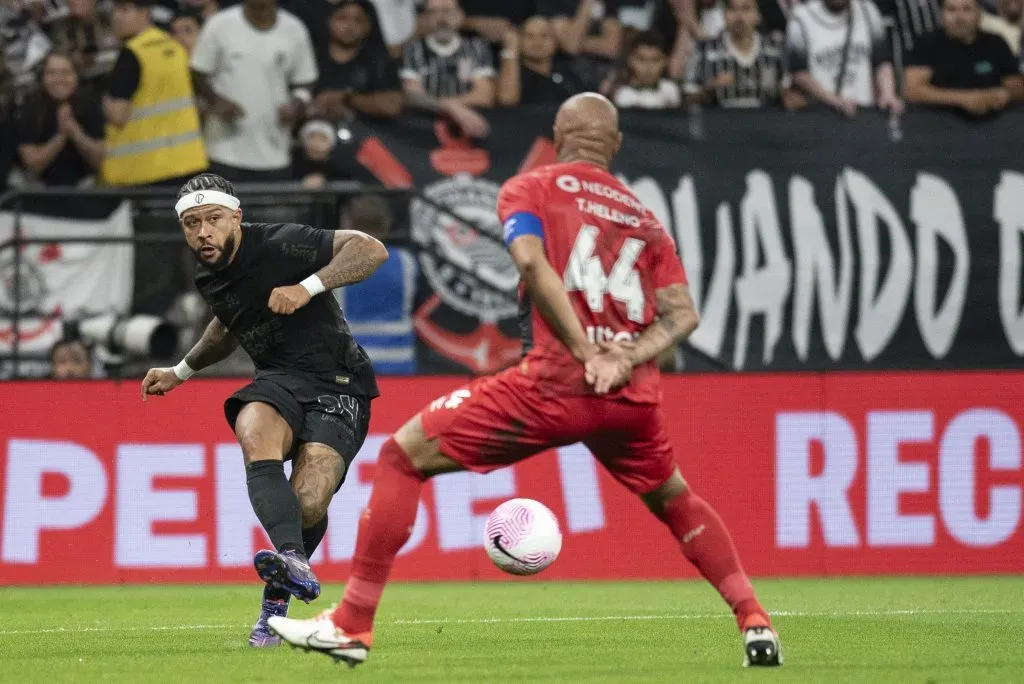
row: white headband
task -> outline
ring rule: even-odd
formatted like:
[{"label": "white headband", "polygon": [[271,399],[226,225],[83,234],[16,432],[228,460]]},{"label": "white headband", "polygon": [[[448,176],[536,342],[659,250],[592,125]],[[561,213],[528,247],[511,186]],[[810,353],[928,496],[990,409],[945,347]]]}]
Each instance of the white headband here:
[{"label": "white headband", "polygon": [[216,205],[222,206],[234,211],[238,210],[240,206],[240,199],[221,191],[213,190],[198,190],[187,195],[178,200],[175,207],[179,219],[185,211],[201,206]]}]

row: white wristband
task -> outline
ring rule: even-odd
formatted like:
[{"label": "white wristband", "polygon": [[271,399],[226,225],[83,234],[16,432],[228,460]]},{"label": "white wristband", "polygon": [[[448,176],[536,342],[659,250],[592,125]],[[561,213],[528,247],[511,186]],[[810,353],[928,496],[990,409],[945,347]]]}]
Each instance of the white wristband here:
[{"label": "white wristband", "polygon": [[312,298],[314,297],[326,291],[326,289],[321,280],[315,273],[300,282],[300,285],[305,288]]},{"label": "white wristband", "polygon": [[174,374],[182,381],[185,381],[191,377],[196,371],[187,364],[185,360],[181,360],[173,369]]}]

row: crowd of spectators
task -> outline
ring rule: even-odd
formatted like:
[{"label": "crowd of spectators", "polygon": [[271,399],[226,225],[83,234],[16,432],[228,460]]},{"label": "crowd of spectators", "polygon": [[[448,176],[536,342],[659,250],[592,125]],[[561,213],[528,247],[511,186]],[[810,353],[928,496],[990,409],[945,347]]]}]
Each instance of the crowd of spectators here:
[{"label": "crowd of spectators", "polygon": [[972,116],[990,116],[1024,97],[1020,58],[1024,0],[461,0],[295,0],[0,0],[0,184],[113,185],[172,183],[204,167],[241,182],[299,179],[311,187],[346,172],[333,153],[338,127],[355,118],[393,118],[415,110],[445,115],[474,138],[488,135],[486,108],[559,101],[582,90],[601,90],[623,108],[666,109],[695,106],[745,108],[780,106],[794,110],[819,102],[848,117],[862,108],[878,108],[899,116],[906,102],[959,109]]},{"label": "crowd of spectators", "polygon": [[[1024,96],[1020,62],[1024,0],[0,0],[0,186],[174,185],[206,168],[240,182],[297,180],[312,188],[349,175],[354,160],[338,142],[353,119],[392,119],[416,112],[444,116],[474,138],[488,136],[487,108],[558,102],[582,90],[600,90],[625,109],[769,108],[798,110],[817,104],[849,117],[868,107],[900,116],[905,102],[959,110],[973,118],[993,116]],[[396,373],[415,372],[410,304],[417,262],[402,252],[366,291],[336,292],[379,363]],[[55,376],[87,376],[95,363],[81,342],[64,339],[51,353]],[[351,202],[345,214],[388,215],[380,200],[364,198]],[[387,326],[377,321],[389,305]]]}]

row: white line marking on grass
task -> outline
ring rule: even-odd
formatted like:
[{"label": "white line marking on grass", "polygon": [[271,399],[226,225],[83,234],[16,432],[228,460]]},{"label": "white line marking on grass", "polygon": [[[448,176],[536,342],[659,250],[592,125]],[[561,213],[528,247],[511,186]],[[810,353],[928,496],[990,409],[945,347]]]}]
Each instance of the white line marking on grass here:
[{"label": "white line marking on grass", "polygon": [[238,625],[216,624],[198,624],[194,625],[172,625],[137,627],[77,627],[67,628],[63,627],[28,630],[6,630],[0,631],[0,636],[9,635],[32,635],[69,633],[67,634],[88,633],[121,632],[141,632],[209,630],[232,629],[239,629]]},{"label": "white line marking on grass", "polygon": [[[393,624],[400,625],[465,624],[531,623],[628,621],[734,619],[732,615],[724,611],[719,613],[699,614],[639,615],[603,616],[573,616],[443,619],[425,619],[395,620]],[[902,610],[856,611],[789,611],[783,610],[769,611],[772,616],[793,617],[874,617],[958,614],[1011,614],[1024,613],[1024,609],[908,609]]]},{"label": "white line marking on grass", "polygon": [[[734,619],[726,610],[718,613],[696,614],[580,616],[557,616],[436,619],[396,619],[390,624],[404,626],[452,624],[489,624],[641,621],[665,620],[670,621]],[[781,610],[771,611],[772,616],[785,617],[813,617],[834,618],[922,616],[926,615],[1023,614],[1024,609],[940,609],[907,609],[835,611],[797,611]],[[125,627],[64,627],[22,630],[0,630],[0,636],[121,632],[201,631],[232,630],[250,629],[250,625],[214,624],[195,624],[191,625],[176,625]]]}]

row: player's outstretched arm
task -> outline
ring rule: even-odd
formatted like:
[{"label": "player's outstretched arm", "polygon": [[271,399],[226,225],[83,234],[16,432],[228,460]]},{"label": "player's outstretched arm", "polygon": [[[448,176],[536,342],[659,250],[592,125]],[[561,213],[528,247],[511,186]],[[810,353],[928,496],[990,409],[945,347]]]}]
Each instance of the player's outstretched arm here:
[{"label": "player's outstretched arm", "polygon": [[541,238],[531,234],[522,234],[509,244],[509,251],[519,271],[525,287],[538,311],[576,360],[585,363],[597,353],[597,347],[588,340],[582,325],[575,313],[562,280],[551,266],[545,255]]},{"label": "player's outstretched arm", "polygon": [[181,362],[175,367],[150,369],[144,379],[142,385],[142,397],[145,402],[147,395],[162,395],[178,386],[196,372],[227,358],[238,345],[237,341],[216,316],[206,328],[203,335]]},{"label": "player's outstretched arm", "polygon": [[630,360],[633,366],[640,365],[656,357],[664,351],[685,339],[698,327],[699,319],[689,288],[686,284],[677,283],[655,290],[656,320],[643,331],[636,341]]}]

